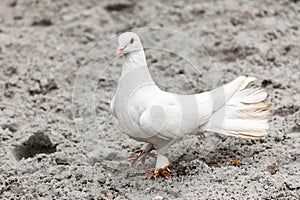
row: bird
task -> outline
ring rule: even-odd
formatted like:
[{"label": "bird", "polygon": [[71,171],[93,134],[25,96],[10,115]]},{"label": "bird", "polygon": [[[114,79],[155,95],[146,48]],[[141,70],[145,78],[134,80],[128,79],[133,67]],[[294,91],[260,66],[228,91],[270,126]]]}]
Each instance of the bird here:
[{"label": "bird", "polygon": [[135,151],[129,156],[131,166],[139,159],[144,164],[147,157],[152,150],[156,150],[156,163],[155,168],[144,171],[150,174],[149,179],[156,179],[160,177],[168,179],[171,174],[172,165],[169,161],[167,154],[168,148],[178,141],[182,140],[185,135],[192,135],[203,134],[203,132],[212,132],[232,136],[256,139],[263,138],[268,134],[270,112],[269,110],[270,104],[265,102],[267,95],[266,91],[258,87],[254,87],[252,83],[257,79],[253,77],[240,76],[228,83],[213,90],[195,94],[185,95],[172,93],[161,90],[153,80],[147,66],[146,58],[141,39],[135,32],[126,32],[119,35],[118,42],[117,56],[123,58],[121,74],[118,84],[110,104],[110,110],[119,123],[121,129],[134,140],[145,143],[141,148]]}]

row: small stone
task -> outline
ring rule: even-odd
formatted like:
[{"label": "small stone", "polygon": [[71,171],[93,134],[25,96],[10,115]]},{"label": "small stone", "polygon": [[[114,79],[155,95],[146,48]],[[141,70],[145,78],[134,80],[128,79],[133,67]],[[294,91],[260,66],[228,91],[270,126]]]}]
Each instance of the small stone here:
[{"label": "small stone", "polygon": [[113,199],[114,197],[115,196],[111,193],[107,193],[107,198],[109,199]]},{"label": "small stone", "polygon": [[33,84],[29,89],[30,96],[31,95],[40,94],[41,93],[41,89],[39,83],[38,82],[34,82]]},{"label": "small stone", "polygon": [[40,84],[42,87],[46,87],[48,84],[48,79],[47,78],[44,78],[40,79]]},{"label": "small stone", "polygon": [[8,83],[14,86],[17,85],[18,81],[19,81],[19,77],[15,76],[11,77],[8,81]]},{"label": "small stone", "polygon": [[34,80],[39,80],[43,77],[42,76],[41,72],[37,71],[35,71],[34,73],[33,71],[32,78]]},{"label": "small stone", "polygon": [[50,26],[54,23],[49,19],[48,19],[44,18],[46,19],[37,20],[32,23],[32,26]]},{"label": "small stone", "polygon": [[153,200],[163,200],[163,197],[161,196],[157,196],[152,199]]},{"label": "small stone", "polygon": [[1,125],[1,127],[3,130],[7,130],[6,129],[13,133],[17,131],[18,130],[18,126],[16,122],[8,120],[7,123]]},{"label": "small stone", "polygon": [[275,163],[274,163],[268,166],[267,167],[267,171],[269,171],[271,175],[277,174],[275,173],[279,170],[279,166]]},{"label": "small stone", "polygon": [[130,1],[118,1],[114,2],[110,2],[107,6],[106,4],[105,8],[108,12],[109,11],[122,11],[126,10],[131,9],[134,7],[135,3]]}]

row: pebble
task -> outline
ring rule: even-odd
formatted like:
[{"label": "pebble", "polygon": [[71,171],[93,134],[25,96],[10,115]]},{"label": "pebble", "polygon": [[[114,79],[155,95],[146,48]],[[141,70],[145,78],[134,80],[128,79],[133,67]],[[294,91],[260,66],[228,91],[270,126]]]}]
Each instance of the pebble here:
[{"label": "pebble", "polygon": [[165,199],[161,196],[157,196],[152,199],[153,200],[161,200]]}]

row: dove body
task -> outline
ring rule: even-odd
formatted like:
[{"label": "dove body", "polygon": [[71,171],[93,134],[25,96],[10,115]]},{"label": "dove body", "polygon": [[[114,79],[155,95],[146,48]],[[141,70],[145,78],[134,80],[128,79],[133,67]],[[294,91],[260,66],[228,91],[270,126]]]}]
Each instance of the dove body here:
[{"label": "dove body", "polygon": [[141,156],[146,155],[154,148],[157,152],[157,158],[156,169],[150,177],[163,176],[164,178],[168,177],[168,170],[169,162],[167,157],[165,156],[169,147],[177,141],[189,134],[197,134],[209,131],[233,136],[253,138],[259,138],[263,137],[267,134],[269,111],[267,110],[268,104],[263,103],[267,96],[263,89],[248,87],[256,78],[241,76],[231,82],[214,90],[202,93],[190,95],[181,95],[162,91],[155,83],[151,77],[147,65],[143,48],[140,40],[136,33],[127,32],[119,36],[119,43],[118,54],[123,54],[124,60],[122,67],[122,71],[116,92],[111,102],[111,108],[113,115],[117,118],[122,129],[130,136],[136,140],[141,141],[146,143],[137,154],[134,161]]}]

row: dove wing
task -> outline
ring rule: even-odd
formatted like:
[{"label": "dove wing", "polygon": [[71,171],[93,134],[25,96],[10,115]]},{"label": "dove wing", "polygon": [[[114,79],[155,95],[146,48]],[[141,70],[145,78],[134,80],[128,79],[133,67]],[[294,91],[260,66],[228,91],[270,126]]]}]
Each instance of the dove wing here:
[{"label": "dove wing", "polygon": [[[199,103],[195,95],[181,95],[170,93],[165,92],[161,91],[163,92],[151,101],[146,108],[140,115],[139,123],[142,129],[152,135],[156,135],[170,139],[176,139],[195,132],[199,125],[199,122],[205,123],[209,120],[211,113],[211,109],[205,109],[208,107],[212,108],[209,101],[203,101],[203,109],[199,109]],[[202,94],[203,98],[210,98],[205,96],[210,94]]]},{"label": "dove wing", "polygon": [[153,102],[147,106],[145,110],[141,113],[139,121],[139,124],[142,129],[150,135],[153,136],[155,135],[163,138],[168,140],[172,140],[175,136],[176,131],[179,117],[178,113],[179,113],[176,105],[175,105],[170,102]]}]

